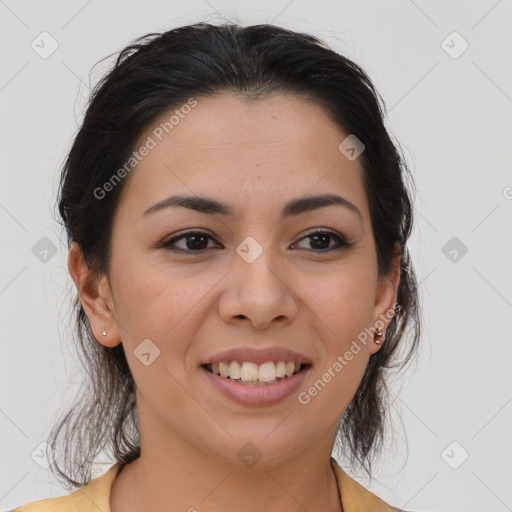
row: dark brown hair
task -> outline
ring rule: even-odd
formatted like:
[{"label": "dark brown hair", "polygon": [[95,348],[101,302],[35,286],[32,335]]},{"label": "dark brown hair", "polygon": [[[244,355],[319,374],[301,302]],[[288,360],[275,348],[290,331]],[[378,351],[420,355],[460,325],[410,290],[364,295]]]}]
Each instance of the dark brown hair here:
[{"label": "dark brown hair", "polygon": [[[401,276],[397,298],[398,308],[389,326],[381,349],[371,356],[358,390],[342,417],[338,431],[343,453],[351,462],[358,461],[370,474],[372,458],[382,444],[388,400],[385,378],[388,368],[403,368],[416,350],[420,336],[420,320],[416,279],[406,246],[411,231],[413,211],[406,178],[412,179],[397,144],[392,141],[384,125],[384,103],[366,73],[355,63],[331,49],[316,37],[266,24],[244,27],[234,23],[218,25],[201,23],[142,36],[121,51],[111,69],[94,87],[84,118],[65,161],[60,182],[58,205],[69,243],[78,243],[90,269],[108,276],[113,215],[126,179],[113,188],[106,198],[100,200],[95,193],[130,157],[141,134],[160,115],[187,102],[189,98],[231,92],[258,99],[272,93],[297,94],[324,109],[344,132],[355,135],[366,146],[361,156],[377,255],[379,276],[390,273],[395,241],[402,249]],[[92,467],[100,453],[108,452],[124,466],[140,456],[140,443],[134,381],[121,344],[113,348],[105,347],[96,341],[77,294],[74,303],[79,354],[87,374],[81,395],[53,428],[48,442],[53,452],[49,457],[52,470],[65,485],[83,486],[92,479]]]}]

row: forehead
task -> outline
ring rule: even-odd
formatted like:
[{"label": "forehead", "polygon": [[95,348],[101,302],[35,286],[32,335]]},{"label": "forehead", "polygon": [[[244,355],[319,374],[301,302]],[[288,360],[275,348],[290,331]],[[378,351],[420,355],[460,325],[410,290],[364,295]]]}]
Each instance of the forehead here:
[{"label": "forehead", "polygon": [[234,199],[230,203],[244,207],[248,198],[254,201],[286,201],[288,197],[296,197],[310,193],[329,193],[335,190],[365,210],[366,202],[362,176],[362,165],[359,160],[350,161],[339,151],[338,145],[348,136],[319,105],[305,98],[289,95],[276,94],[255,100],[248,100],[243,96],[224,93],[209,97],[197,97],[191,102],[170,109],[157,118],[143,133],[135,146],[135,151],[145,145],[151,148],[130,173],[123,195],[123,202],[130,202],[130,210],[140,213],[153,203],[175,192],[211,196],[214,191],[218,197]]},{"label": "forehead", "polygon": [[[220,93],[210,97],[195,98],[196,105],[180,115],[186,104],[163,113],[146,131],[146,135],[154,135],[155,129],[164,129],[163,137],[171,144],[188,146],[213,145],[212,149],[237,146],[248,151],[262,145],[290,144],[290,151],[296,144],[301,142],[304,150],[311,149],[312,145],[336,143],[342,132],[319,105],[301,96],[278,94],[268,95],[259,99],[250,99],[240,94]],[[165,128],[165,124],[172,116],[174,125],[168,134]],[[329,134],[329,140],[324,139]]]}]

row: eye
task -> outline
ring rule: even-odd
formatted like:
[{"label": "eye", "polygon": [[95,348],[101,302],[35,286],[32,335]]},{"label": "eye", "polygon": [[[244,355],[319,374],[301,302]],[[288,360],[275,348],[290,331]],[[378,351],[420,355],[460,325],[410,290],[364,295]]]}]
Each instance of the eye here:
[{"label": "eye", "polygon": [[[316,252],[327,252],[339,249],[352,247],[354,244],[348,242],[344,236],[332,230],[327,229],[323,230],[308,230],[308,234],[299,241],[310,239],[310,243],[313,247],[311,248]],[[333,238],[336,242],[333,248],[329,243]]]},{"label": "eye", "polygon": [[[308,234],[291,247],[295,248],[300,241],[310,239],[310,247],[306,249],[318,252],[331,252],[329,251],[345,248],[351,248],[354,244],[348,242],[344,236],[332,230],[328,229],[321,230],[315,229],[307,230]],[[208,247],[208,239],[214,240],[207,232],[191,230],[171,238],[161,244],[162,247],[179,252],[189,253],[194,252],[199,253],[213,247]],[[176,244],[183,241],[183,245],[180,247]],[[334,246],[330,246],[333,239],[335,242]]]},{"label": "eye", "polygon": [[[161,246],[172,250],[176,250],[179,252],[201,252],[208,248],[208,239],[213,240],[213,239],[208,233],[200,231],[188,231],[163,242]],[[176,247],[176,242],[184,240],[184,247]]]}]

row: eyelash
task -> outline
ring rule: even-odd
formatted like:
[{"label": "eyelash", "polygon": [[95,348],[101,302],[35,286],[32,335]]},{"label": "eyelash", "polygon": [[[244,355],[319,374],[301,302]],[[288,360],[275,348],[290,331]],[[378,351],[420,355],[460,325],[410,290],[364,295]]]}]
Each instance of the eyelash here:
[{"label": "eyelash", "polygon": [[[297,243],[307,238],[311,238],[316,235],[327,235],[337,241],[338,246],[326,249],[309,249],[312,251],[318,253],[325,253],[342,249],[350,249],[354,244],[347,241],[345,237],[335,231],[328,229],[318,229],[314,228],[306,232],[306,235],[301,238]],[[201,253],[210,248],[196,250],[184,249],[173,247],[173,244],[180,240],[193,235],[198,235],[207,237],[214,240],[208,233],[201,231],[191,230],[185,232],[166,241],[161,244],[161,247],[174,251],[184,253]]]}]

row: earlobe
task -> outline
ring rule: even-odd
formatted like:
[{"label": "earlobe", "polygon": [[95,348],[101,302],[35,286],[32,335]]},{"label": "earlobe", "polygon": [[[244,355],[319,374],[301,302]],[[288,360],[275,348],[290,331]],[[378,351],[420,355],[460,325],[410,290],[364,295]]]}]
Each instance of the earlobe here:
[{"label": "earlobe", "polygon": [[391,267],[389,274],[380,278],[377,287],[377,292],[374,313],[373,327],[375,331],[374,340],[375,342],[372,348],[372,353],[377,352],[385,341],[385,332],[395,313],[395,309],[400,281],[401,269],[401,244],[395,243],[395,250]]},{"label": "earlobe", "polygon": [[88,265],[78,244],[74,241],[70,247],[68,257],[68,269],[77,289],[83,309],[88,318],[92,330],[97,341],[102,344],[109,347],[114,347],[120,343],[120,338],[116,326],[108,281],[107,276],[91,270]]}]

